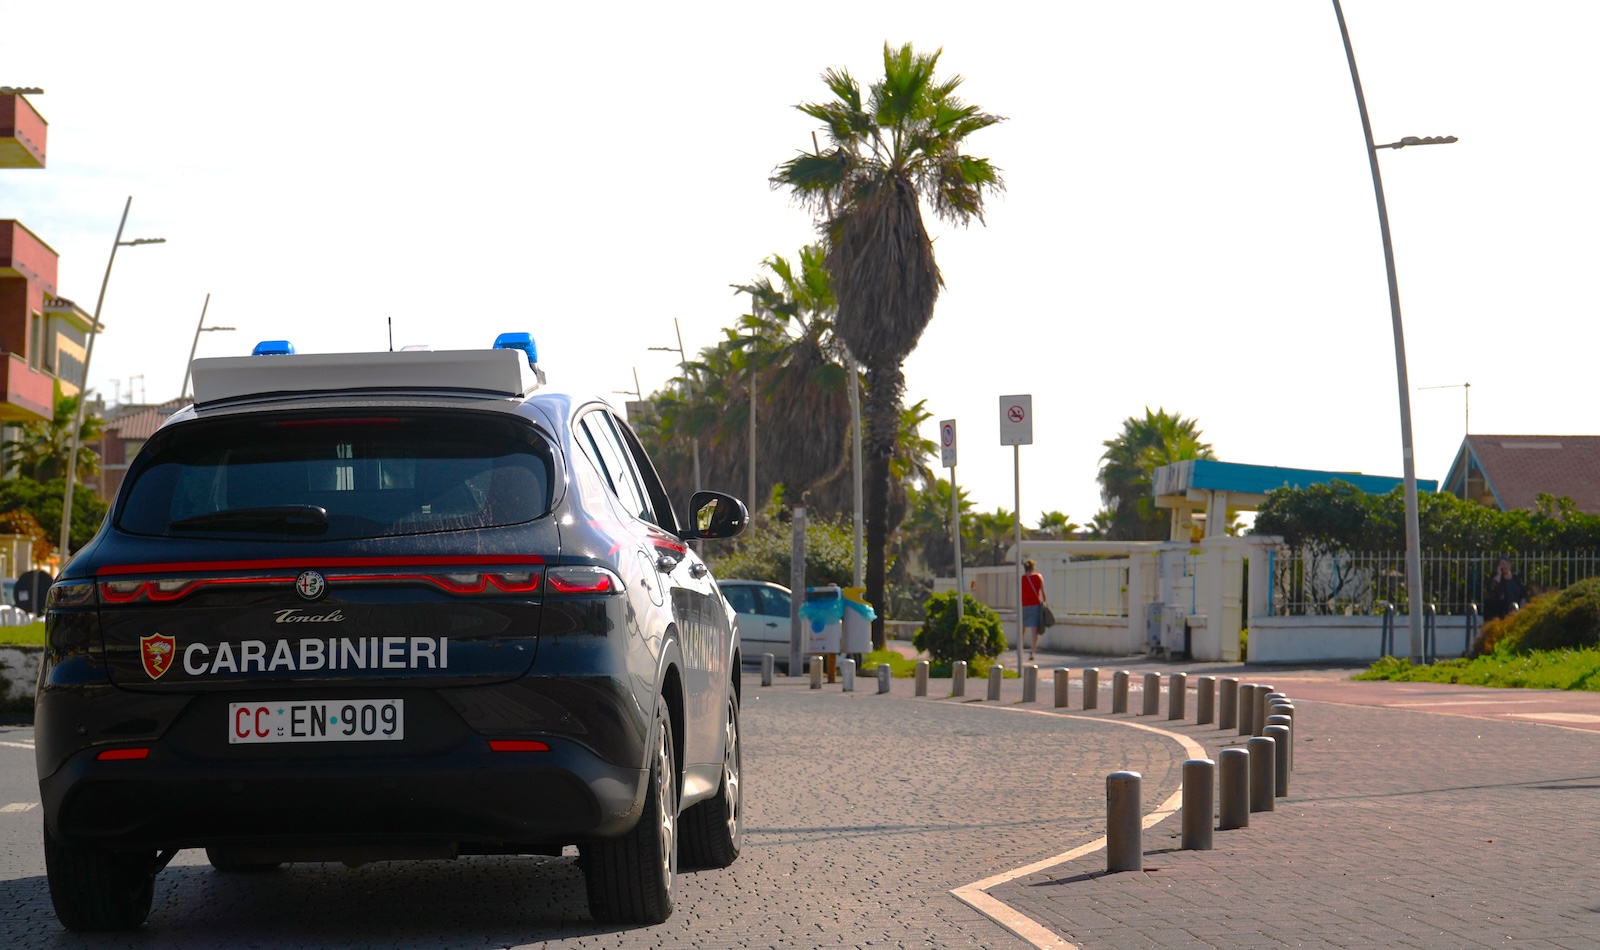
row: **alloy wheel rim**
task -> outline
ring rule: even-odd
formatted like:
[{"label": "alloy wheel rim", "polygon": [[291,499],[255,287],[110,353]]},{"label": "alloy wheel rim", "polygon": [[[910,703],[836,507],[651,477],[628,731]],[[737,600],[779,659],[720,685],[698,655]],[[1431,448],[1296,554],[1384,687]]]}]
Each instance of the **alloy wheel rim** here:
[{"label": "alloy wheel rim", "polygon": [[725,739],[724,786],[726,793],[726,818],[730,839],[736,842],[740,841],[742,828],[742,805],[740,781],[741,755],[737,717],[732,700],[729,700]]},{"label": "alloy wheel rim", "polygon": [[670,744],[670,733],[663,722],[658,732],[658,743],[656,787],[656,799],[658,803],[658,825],[661,854],[661,870],[665,892],[670,893],[675,875],[677,858],[676,837],[676,785],[672,773],[672,750]]}]

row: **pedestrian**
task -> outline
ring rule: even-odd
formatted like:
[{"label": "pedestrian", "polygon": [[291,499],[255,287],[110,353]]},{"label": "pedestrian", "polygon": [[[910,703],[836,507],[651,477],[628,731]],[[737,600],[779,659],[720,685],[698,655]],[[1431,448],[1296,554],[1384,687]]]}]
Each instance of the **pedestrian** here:
[{"label": "pedestrian", "polygon": [[1516,577],[1508,558],[1500,557],[1488,586],[1483,612],[1484,620],[1492,620],[1507,616],[1524,602],[1525,596],[1523,585]]},{"label": "pedestrian", "polygon": [[1023,563],[1024,573],[1022,578],[1021,597],[1024,640],[1031,634],[1028,658],[1033,660],[1041,627],[1042,606],[1047,599],[1044,590],[1043,577],[1037,572],[1035,560],[1025,559]]}]

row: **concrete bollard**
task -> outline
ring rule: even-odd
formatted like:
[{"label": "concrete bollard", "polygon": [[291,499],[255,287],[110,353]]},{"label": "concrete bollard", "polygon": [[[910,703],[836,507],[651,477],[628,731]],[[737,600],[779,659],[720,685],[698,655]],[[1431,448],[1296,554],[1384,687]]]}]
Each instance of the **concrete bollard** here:
[{"label": "concrete bollard", "polygon": [[1120,670],[1113,673],[1112,684],[1112,699],[1111,712],[1115,714],[1127,712],[1128,704],[1129,680],[1130,674],[1124,670]]},{"label": "concrete bollard", "polygon": [[1249,792],[1249,754],[1245,749],[1229,748],[1219,752],[1219,794],[1220,800],[1219,827],[1222,831],[1248,827],[1250,807]]},{"label": "concrete bollard", "polygon": [[1237,719],[1238,680],[1231,678],[1221,678],[1218,682],[1218,711],[1217,722],[1218,728],[1223,730],[1235,728]]},{"label": "concrete bollard", "polygon": [[1202,676],[1196,679],[1197,706],[1196,724],[1209,724],[1213,722],[1215,717],[1215,678],[1210,676]]},{"label": "concrete bollard", "polygon": [[1181,850],[1213,850],[1213,829],[1215,762],[1210,759],[1189,759],[1184,762],[1182,768],[1182,805]]},{"label": "concrete bollard", "polygon": [[[1280,766],[1286,777],[1293,767],[1293,737],[1294,733],[1292,717],[1277,712],[1267,717],[1267,729],[1276,726],[1283,726],[1287,731],[1287,736],[1284,743],[1285,751],[1283,758],[1286,768]],[[1275,705],[1272,709],[1277,710],[1283,707]]]},{"label": "concrete bollard", "polygon": [[1237,733],[1241,736],[1254,736],[1254,726],[1253,715],[1255,707],[1255,684],[1241,684],[1238,689],[1237,715],[1238,719]]},{"label": "concrete bollard", "polygon": [[762,654],[761,669],[761,686],[768,687],[773,684],[775,667],[775,659],[774,655],[770,653]]},{"label": "concrete bollard", "polygon": [[888,664],[884,663],[876,669],[878,685],[877,693],[881,695],[889,693],[891,688],[892,673]]},{"label": "concrete bollard", "polygon": [[919,660],[915,666],[914,695],[918,697],[925,697],[928,693],[929,662],[925,660]]},{"label": "concrete bollard", "polygon": [[997,664],[990,668],[988,676],[987,701],[1000,701],[1003,680],[1004,668]]},{"label": "concrete bollard", "polygon": [[1187,673],[1174,673],[1169,676],[1168,695],[1168,720],[1182,720],[1186,718],[1187,691]]},{"label": "concrete bollard", "polygon": [[1028,664],[1023,667],[1022,703],[1032,703],[1037,701],[1038,678],[1039,668],[1037,664]]},{"label": "concrete bollard", "polygon": [[1146,673],[1143,677],[1143,684],[1142,707],[1141,716],[1158,716],[1161,691],[1161,673]]},{"label": "concrete bollard", "polygon": [[1065,708],[1069,706],[1070,668],[1059,668],[1054,671],[1054,708]]},{"label": "concrete bollard", "polygon": [[1099,668],[1085,668],[1083,675],[1083,710],[1098,709],[1098,684]]},{"label": "concrete bollard", "polygon": [[1133,771],[1118,771],[1106,776],[1106,829],[1108,872],[1142,871],[1142,849],[1141,774]]},{"label": "concrete bollard", "polygon": [[1279,724],[1272,724],[1265,727],[1265,737],[1274,739],[1274,797],[1284,797],[1288,795],[1289,781],[1289,767],[1288,758],[1290,747],[1290,727]]},{"label": "concrete bollard", "polygon": [[824,662],[824,658],[820,655],[812,655],[809,662],[810,682],[810,689],[821,689],[823,684]]},{"label": "concrete bollard", "polygon": [[853,692],[855,688],[856,666],[854,658],[844,657],[838,665],[841,672],[842,692]]},{"label": "concrete bollard", "polygon": [[1274,772],[1276,755],[1274,740],[1264,737],[1250,737],[1246,743],[1249,760],[1250,812],[1273,811],[1276,784]]},{"label": "concrete bollard", "polygon": [[1265,726],[1265,722],[1267,706],[1267,695],[1275,689],[1269,685],[1257,685],[1256,689],[1254,710],[1252,716],[1252,723],[1255,736],[1261,736]]},{"label": "concrete bollard", "polygon": [[957,660],[952,663],[952,697],[964,697],[967,674],[967,665],[966,661]]},{"label": "concrete bollard", "polygon": [[1285,700],[1274,704],[1270,709],[1273,714],[1286,716],[1290,719],[1291,737],[1290,754],[1289,759],[1292,772],[1294,765],[1294,739],[1296,730],[1295,725],[1295,708],[1292,702]]}]

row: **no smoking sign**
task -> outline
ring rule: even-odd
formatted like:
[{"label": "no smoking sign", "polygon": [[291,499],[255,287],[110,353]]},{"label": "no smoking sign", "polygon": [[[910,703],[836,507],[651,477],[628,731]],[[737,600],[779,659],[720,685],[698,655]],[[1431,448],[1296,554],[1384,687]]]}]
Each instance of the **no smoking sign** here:
[{"label": "no smoking sign", "polygon": [[1004,395],[999,398],[1000,420],[1000,445],[1028,445],[1033,443],[1033,424],[1032,399],[1031,395]]}]

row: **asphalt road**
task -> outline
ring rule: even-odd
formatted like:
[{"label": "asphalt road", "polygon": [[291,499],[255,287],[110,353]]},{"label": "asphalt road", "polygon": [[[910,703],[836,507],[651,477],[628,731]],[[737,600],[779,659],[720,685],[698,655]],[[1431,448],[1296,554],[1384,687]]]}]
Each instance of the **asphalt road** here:
[{"label": "asphalt road", "polygon": [[1125,767],[1143,772],[1146,802],[1160,801],[1177,788],[1182,753],[1168,738],[1102,721],[1027,714],[1002,705],[910,698],[908,681],[896,681],[898,695],[841,692],[837,686],[813,692],[795,680],[762,690],[750,679],[745,695],[744,722],[748,834],[744,853],[731,869],[682,874],[677,912],[661,927],[617,930],[597,927],[588,919],[580,874],[572,858],[488,858],[346,866],[309,863],[258,876],[222,875],[209,868],[201,851],[183,852],[158,878],[151,920],[138,934],[85,939],[67,934],[54,919],[44,876],[30,729],[0,729],[0,945],[48,947],[515,947],[1008,947],[1022,942],[948,893],[952,888],[1053,854],[1103,833],[1104,775]]}]

